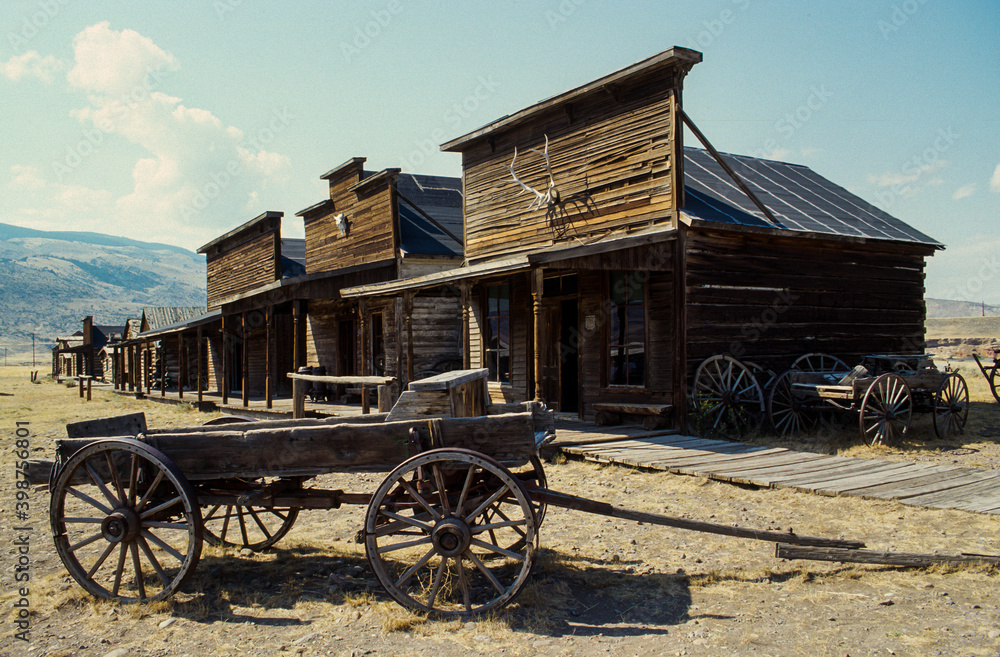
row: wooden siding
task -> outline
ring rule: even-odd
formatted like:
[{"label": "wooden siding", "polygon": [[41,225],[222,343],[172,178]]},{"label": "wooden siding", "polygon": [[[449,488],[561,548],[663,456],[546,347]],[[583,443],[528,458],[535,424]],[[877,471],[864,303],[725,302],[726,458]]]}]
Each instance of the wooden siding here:
[{"label": "wooden siding", "polygon": [[[306,325],[306,364],[311,365],[323,365],[328,375],[344,375],[338,368],[338,330],[340,320],[354,320],[356,329],[360,328],[357,324],[357,314],[354,308],[342,301],[310,300]],[[356,369],[359,364],[355,362]]]},{"label": "wooden siding", "polygon": [[220,300],[233,295],[248,291],[277,280],[280,270],[280,236],[278,232],[268,231],[230,249],[217,254],[207,253],[207,305],[209,309],[218,308]]},{"label": "wooden siding", "polygon": [[[413,310],[411,319],[413,336],[414,373],[419,378],[421,372],[440,371],[446,366],[451,365],[457,369],[461,369],[461,316],[460,297],[448,294],[439,296],[418,296],[413,299]],[[388,351],[388,337],[391,325],[386,323],[387,351]]]},{"label": "wooden siding", "polygon": [[690,377],[701,360],[716,354],[727,354],[753,361],[780,372],[798,356],[810,352],[827,352],[853,363],[863,355],[873,353],[912,353],[924,351],[924,256],[930,255],[928,247],[881,243],[868,244],[738,233],[691,230],[687,236],[687,368]]},{"label": "wooden siding", "polygon": [[[391,183],[395,176],[388,176],[356,191],[351,191],[350,187],[359,181],[358,174],[330,181],[330,190],[334,208],[317,216],[306,216],[304,221],[306,245],[306,270],[308,274],[329,271],[382,259],[393,258],[395,254],[396,240],[394,192]],[[349,227],[346,237],[340,234],[335,218],[340,212],[345,214]]]},{"label": "wooden siding", "polygon": [[[527,124],[515,127],[469,145],[463,153],[467,258],[473,259],[512,250],[597,234],[613,229],[670,223],[674,206],[670,180],[671,167],[673,74],[660,70],[615,90],[593,94],[570,106],[555,108]],[[554,216],[547,216],[546,208],[527,210],[534,196],[520,192],[508,169],[515,146],[519,150],[515,170],[519,178],[530,186],[544,192],[548,182],[543,158],[527,149],[543,150],[545,135],[549,137],[549,151],[554,179],[563,203]]]}]

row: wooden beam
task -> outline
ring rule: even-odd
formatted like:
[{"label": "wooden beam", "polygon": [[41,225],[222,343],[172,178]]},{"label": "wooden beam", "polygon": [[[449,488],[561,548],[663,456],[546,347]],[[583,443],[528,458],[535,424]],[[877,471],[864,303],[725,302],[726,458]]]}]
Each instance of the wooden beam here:
[{"label": "wooden beam", "polygon": [[242,369],[242,396],[242,406],[249,407],[249,334],[246,313],[241,314],[241,334],[242,342],[241,347]]},{"label": "wooden beam", "polygon": [[471,369],[471,352],[470,313],[471,312],[470,303],[471,296],[470,285],[469,281],[464,280],[460,283],[461,295],[462,317],[462,351],[463,369]]},{"label": "wooden beam", "polygon": [[415,372],[412,323],[413,305],[413,292],[405,292],[405,300],[406,314],[405,318],[406,330],[407,370],[406,383],[414,381]]},{"label": "wooden beam", "polygon": [[227,320],[227,316],[222,314],[222,340],[221,344],[222,350],[222,376],[220,385],[223,405],[228,404],[229,388],[229,376],[230,362],[229,347],[230,343],[229,332],[231,328],[232,319]]},{"label": "wooden beam", "polygon": [[395,313],[395,321],[396,365],[395,374],[402,381],[404,372],[404,340],[405,314],[404,301],[402,296],[397,296],[394,301]]},{"label": "wooden beam", "polygon": [[293,369],[297,371],[301,367],[305,365],[305,359],[301,348],[304,344],[305,340],[305,328],[302,304],[301,300],[295,299],[292,303],[293,325]]},{"label": "wooden beam", "polygon": [[203,334],[202,327],[198,325],[197,330],[197,395],[199,406],[203,403],[203,396],[204,392],[202,383],[203,379]]},{"label": "wooden beam", "polygon": [[922,567],[938,564],[1000,564],[1000,556],[965,554],[955,556],[931,554],[907,553],[838,548],[826,548],[795,546],[778,543],[776,547],[775,557],[785,559],[799,559],[853,563],[865,563]]},{"label": "wooden beam", "polygon": [[674,243],[673,274],[673,341],[674,351],[672,379],[672,398],[675,411],[674,420],[674,427],[682,431],[686,428],[687,398],[686,384],[687,380],[687,306],[686,267],[687,237],[686,228],[678,227],[677,239]]},{"label": "wooden beam", "polygon": [[722,157],[688,116],[684,113],[683,109],[679,109],[679,113],[685,124],[701,142],[713,157],[733,180],[734,182],[762,212],[770,223],[776,227],[782,228],[782,226],[767,207],[763,203],[750,189]]},{"label": "wooden beam", "polygon": [[274,307],[270,305],[265,309],[266,336],[265,334],[265,388],[266,408],[270,409],[273,408],[273,399],[275,379],[274,374],[275,359],[273,355],[274,329],[273,325],[274,319]]},{"label": "wooden beam", "polygon": [[540,356],[541,351],[540,347],[542,339],[541,330],[541,308],[544,270],[540,268],[532,269],[531,284],[531,292],[533,304],[533,343],[531,351],[534,365],[534,401],[543,401],[542,363]]},{"label": "wooden beam", "polygon": [[183,399],[184,393],[184,385],[187,374],[187,360],[185,347],[184,332],[180,331],[178,334],[178,381],[177,383],[179,399]]}]

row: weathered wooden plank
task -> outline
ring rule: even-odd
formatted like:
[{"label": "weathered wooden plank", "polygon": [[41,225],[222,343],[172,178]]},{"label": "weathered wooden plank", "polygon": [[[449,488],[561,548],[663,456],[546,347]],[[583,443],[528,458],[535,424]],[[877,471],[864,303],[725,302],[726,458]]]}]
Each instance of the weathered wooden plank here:
[{"label": "weathered wooden plank", "polygon": [[791,546],[779,543],[776,547],[775,557],[790,560],[799,559],[828,561],[848,563],[865,563],[922,567],[937,564],[983,564],[1000,563],[1000,556],[976,555],[960,555],[956,556],[891,552],[880,552],[869,550],[834,548],[822,548]]},{"label": "weathered wooden plank", "polygon": [[804,487],[816,489],[823,484],[840,479],[844,479],[861,474],[867,474],[887,469],[887,463],[862,459],[843,462],[831,462],[828,467],[815,470],[811,472],[786,476],[775,479],[775,483],[782,486],[797,487]]},{"label": "weathered wooden plank", "polygon": [[84,438],[102,436],[134,436],[147,431],[145,414],[140,412],[131,414],[70,423],[66,424],[67,437],[72,438]]},{"label": "weathered wooden plank", "polygon": [[934,466],[925,473],[912,478],[897,482],[890,482],[885,484],[856,489],[855,493],[859,495],[883,499],[898,499],[902,500],[919,495],[941,490],[950,485],[948,482],[955,481],[954,485],[960,485],[978,480],[978,473],[958,468],[949,468],[945,466]]},{"label": "weathered wooden plank", "polygon": [[995,492],[1000,481],[1000,473],[992,472],[988,475],[983,476],[977,481],[973,481],[956,485],[948,485],[940,490],[905,498],[907,503],[935,507],[943,504],[949,506],[959,501],[981,494],[986,494]]},{"label": "weathered wooden plank", "polygon": [[489,373],[488,369],[465,370],[446,372],[415,381],[409,382],[408,389],[414,391],[427,391],[450,390],[462,384],[474,381],[485,380]]}]

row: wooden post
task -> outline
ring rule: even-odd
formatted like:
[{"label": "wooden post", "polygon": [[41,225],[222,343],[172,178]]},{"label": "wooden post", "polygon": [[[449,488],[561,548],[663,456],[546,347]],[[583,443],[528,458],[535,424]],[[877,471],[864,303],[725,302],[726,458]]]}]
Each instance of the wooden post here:
[{"label": "wooden post", "polygon": [[228,404],[229,388],[229,346],[230,342],[228,334],[230,328],[231,321],[227,322],[227,318],[223,314],[222,319],[222,374],[220,386],[222,397],[222,402],[224,405]]},{"label": "wooden post", "polygon": [[147,340],[145,344],[145,369],[144,373],[145,391],[147,396],[151,394],[152,380],[152,352],[150,348],[150,344]]},{"label": "wooden post", "polygon": [[366,415],[370,413],[370,407],[367,390],[368,390],[367,385],[361,384],[361,391],[362,414]]},{"label": "wooden post", "polygon": [[204,392],[202,383],[203,379],[203,338],[202,327],[198,325],[197,330],[197,387],[197,396],[199,407],[203,402],[203,394]]},{"label": "wooden post", "polygon": [[305,334],[305,330],[303,312],[301,301],[297,299],[292,302],[293,326],[293,368],[296,372],[301,367],[305,365],[304,358],[300,345],[304,344]]},{"label": "wooden post", "polygon": [[307,382],[299,379],[293,379],[292,383],[293,391],[293,419],[299,419],[305,417],[305,391]]},{"label": "wooden post", "polygon": [[540,354],[540,347],[542,338],[541,331],[542,331],[540,318],[543,283],[543,271],[540,267],[532,270],[531,289],[533,304],[533,351],[534,373],[534,400],[541,402],[543,398],[542,365]]},{"label": "wooden post", "polygon": [[[126,348],[125,357],[127,369],[126,376],[127,390],[130,392],[134,392],[134,379],[135,369],[134,360],[135,360],[134,353],[134,345],[130,345]],[[123,384],[123,390],[126,389]]]},{"label": "wooden post", "polygon": [[91,402],[92,396],[92,383],[93,377],[88,377],[87,379],[86,400]]},{"label": "wooden post", "polygon": [[265,311],[265,388],[266,408],[270,410],[273,406],[274,382],[274,358],[272,354],[274,337],[274,329],[273,325],[274,309],[273,305],[268,305]]},{"label": "wooden post", "polygon": [[160,368],[160,375],[161,397],[165,397],[166,393],[167,371],[166,338],[161,338],[157,352],[159,358]]},{"label": "wooden post", "polygon": [[414,370],[415,372],[413,341],[412,321],[413,307],[413,292],[405,292],[405,300],[406,314],[405,312],[407,363],[407,382],[412,382],[414,379]]},{"label": "wooden post", "polygon": [[463,369],[471,369],[471,352],[470,315],[471,314],[470,303],[470,285],[468,281],[461,281],[461,288],[462,324],[462,351]]},{"label": "wooden post", "polygon": [[[361,376],[366,376],[370,374],[367,369],[367,358],[368,342],[366,316],[366,303],[364,299],[359,299],[358,304],[359,325],[360,329],[359,332],[360,340],[359,338],[360,372]],[[362,393],[364,393],[364,388],[362,385]]]},{"label": "wooden post", "polygon": [[673,282],[674,291],[673,310],[674,325],[673,330],[674,357],[672,383],[672,392],[674,427],[683,432],[686,426],[687,400],[686,388],[687,374],[687,350],[686,265],[686,227],[680,226],[674,243]]},{"label": "wooden post", "polygon": [[184,393],[184,384],[187,374],[187,361],[185,347],[184,334],[182,330],[178,335],[178,381],[177,386],[179,399],[183,399]]},{"label": "wooden post", "polygon": [[403,346],[404,338],[404,330],[405,322],[404,317],[405,313],[403,297],[396,297],[395,302],[395,312],[396,328],[395,332],[396,352],[396,361],[395,376],[399,379],[403,378],[404,366],[404,350]]},{"label": "wooden post", "polygon": [[80,399],[84,398],[84,378],[82,374],[78,374],[79,392]]},{"label": "wooden post", "polygon": [[242,406],[249,407],[249,337],[246,313],[241,313],[242,343],[242,350],[241,354],[242,358]]}]

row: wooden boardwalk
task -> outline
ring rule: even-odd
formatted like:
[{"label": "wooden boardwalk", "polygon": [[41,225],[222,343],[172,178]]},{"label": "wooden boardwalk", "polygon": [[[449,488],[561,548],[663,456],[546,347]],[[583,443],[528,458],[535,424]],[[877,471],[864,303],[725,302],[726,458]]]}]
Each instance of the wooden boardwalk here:
[{"label": "wooden boardwalk", "polygon": [[973,469],[950,466],[830,456],[659,432],[648,432],[636,427],[599,428],[578,422],[559,422],[557,426],[558,439],[552,445],[566,453],[581,456],[588,460],[652,469],[728,482],[779,488],[790,488],[827,495],[848,495],[878,499],[894,499],[908,505],[962,510],[981,513],[1000,514],[1000,471]]}]

